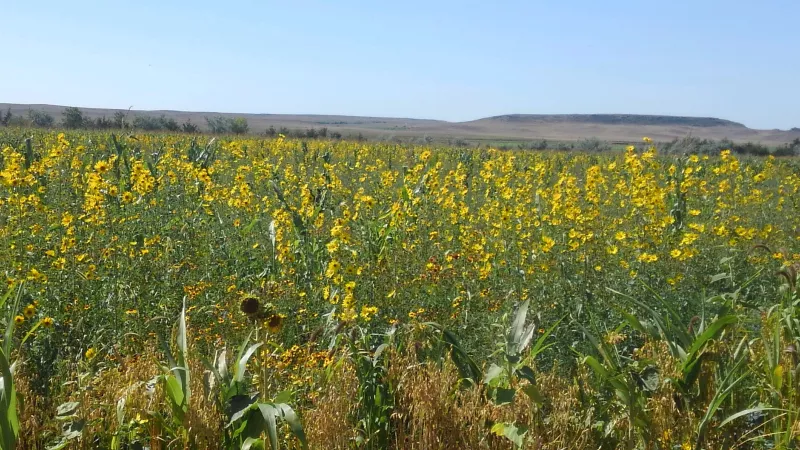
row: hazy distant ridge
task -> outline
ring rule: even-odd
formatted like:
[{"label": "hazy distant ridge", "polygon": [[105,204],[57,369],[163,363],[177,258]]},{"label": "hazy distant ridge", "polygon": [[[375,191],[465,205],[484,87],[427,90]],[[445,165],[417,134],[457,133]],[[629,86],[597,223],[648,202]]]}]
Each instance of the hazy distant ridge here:
[{"label": "hazy distant ridge", "polygon": [[[711,139],[729,139],[736,142],[755,142],[771,145],[781,145],[800,137],[800,127],[789,130],[763,130],[751,129],[740,123],[718,118],[657,115],[617,114],[509,114],[462,122],[422,119],[310,114],[263,114],[174,111],[167,110],[159,111],[126,110],[80,107],[86,118],[111,117],[117,110],[126,113],[128,122],[136,115],[155,117],[162,115],[182,123],[188,120],[206,130],[206,118],[217,116],[240,117],[248,120],[251,133],[262,133],[270,127],[275,129],[304,130],[323,127],[346,136],[360,135],[380,139],[399,137],[430,137],[442,139],[459,138],[483,142],[541,140],[566,141],[593,138],[618,142],[639,142],[644,135],[659,141],[668,141],[688,136]],[[58,123],[61,119],[65,106],[13,104],[0,103],[0,112],[9,108],[15,116],[26,116],[29,110],[40,110],[52,115]]]},{"label": "hazy distant ridge", "polygon": [[548,122],[553,123],[562,122],[619,125],[633,125],[644,126],[648,125],[661,126],[682,126],[705,127],[725,126],[747,128],[743,124],[723,119],[708,117],[669,116],[661,115],[613,114],[561,114],[551,115],[529,114],[510,114],[484,118],[473,122],[493,120],[508,122]]}]

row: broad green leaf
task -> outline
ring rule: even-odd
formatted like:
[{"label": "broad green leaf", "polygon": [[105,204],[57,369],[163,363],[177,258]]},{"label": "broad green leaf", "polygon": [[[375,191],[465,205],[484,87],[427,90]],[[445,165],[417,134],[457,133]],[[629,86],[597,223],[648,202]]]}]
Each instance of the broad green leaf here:
[{"label": "broad green leaf", "polygon": [[265,444],[263,439],[259,439],[250,437],[248,437],[244,442],[240,450],[260,450],[265,448]]},{"label": "broad green leaf", "polygon": [[512,403],[514,399],[516,392],[514,389],[510,389],[497,387],[493,389],[493,393],[494,401],[496,405],[503,405]]},{"label": "broad green leaf", "polygon": [[272,399],[272,404],[279,403],[287,403],[287,404],[292,401],[293,397],[292,392],[289,390],[285,390],[280,392]]},{"label": "broad green leaf", "polygon": [[749,415],[755,413],[766,411],[791,412],[791,411],[785,409],[760,406],[743,410],[731,415],[719,423],[718,427],[722,427],[735,420],[741,417]]},{"label": "broad green leaf", "polygon": [[522,391],[533,401],[538,404],[542,404],[544,402],[544,398],[541,394],[537,386],[533,384],[528,384],[522,387]]},{"label": "broad green leaf", "polygon": [[783,366],[779,364],[774,369],[772,375],[772,384],[777,391],[781,391],[782,389],[784,379],[783,374],[784,376],[784,371]]},{"label": "broad green leaf", "polygon": [[278,414],[278,410],[270,404],[260,403],[257,406],[264,419],[265,429],[269,439],[272,450],[278,450],[278,443],[276,419],[276,415]]},{"label": "broad green leaf", "polygon": [[302,447],[304,450],[308,448],[306,436],[301,422],[292,408],[288,405],[284,403],[274,405],[282,411],[283,418],[289,425],[293,433],[301,443]]},{"label": "broad green leaf", "polygon": [[528,381],[532,384],[536,384],[535,374],[533,370],[528,366],[522,366],[516,370],[517,376]]},{"label": "broad green leaf", "polygon": [[253,406],[256,402],[257,397],[252,397],[248,395],[233,395],[226,406],[228,417],[229,415],[229,422],[226,427],[232,426],[235,422],[239,420],[252,409]]},{"label": "broad green leaf", "polygon": [[589,365],[595,372],[599,377],[604,378],[608,378],[608,371],[595,357],[591,356],[587,356],[583,358],[583,363]]},{"label": "broad green leaf", "polygon": [[528,427],[518,426],[512,423],[502,423],[498,422],[492,426],[491,430],[495,435],[506,438],[512,442],[518,448],[522,448],[524,444],[525,436],[528,430]]},{"label": "broad green leaf", "polygon": [[727,273],[719,273],[712,276],[711,275],[710,283],[714,283],[723,279],[730,278],[730,275]]},{"label": "broad green leaf", "polygon": [[[61,418],[71,416],[73,416],[79,405],[79,402],[67,402],[58,406],[56,412],[56,418]],[[124,408],[124,401],[123,406]]]},{"label": "broad green leaf", "polygon": [[173,374],[166,374],[163,376],[165,393],[170,400],[175,417],[177,421],[182,422],[184,418],[188,406],[186,403],[186,397],[184,393],[180,382]]},{"label": "broad green leaf", "polygon": [[493,363],[486,372],[483,380],[484,384],[493,385],[494,381],[504,373],[504,369],[499,366]]},{"label": "broad green leaf", "polygon": [[509,329],[508,345],[509,353],[513,353],[518,347],[522,339],[529,305],[529,299],[520,304],[516,312],[515,317]]},{"label": "broad green leaf", "polygon": [[241,356],[236,365],[236,369],[234,377],[234,381],[240,383],[243,381],[246,370],[246,366],[248,361],[253,354],[263,343],[259,342],[250,346],[245,353]]}]

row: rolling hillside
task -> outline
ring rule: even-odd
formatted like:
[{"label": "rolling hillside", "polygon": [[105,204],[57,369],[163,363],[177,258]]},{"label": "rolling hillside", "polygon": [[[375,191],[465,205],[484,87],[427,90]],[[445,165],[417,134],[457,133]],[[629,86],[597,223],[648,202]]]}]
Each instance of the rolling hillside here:
[{"label": "rolling hillside", "polygon": [[[121,110],[131,118],[136,115],[172,117],[179,122],[190,121],[204,128],[206,117],[222,116],[247,118],[251,131],[258,133],[270,127],[296,129],[318,128],[325,127],[332,131],[338,131],[346,136],[360,133],[370,138],[407,137],[459,138],[476,141],[522,141],[540,139],[567,141],[595,137],[603,140],[620,142],[640,140],[643,135],[662,142],[691,135],[699,138],[720,139],[726,138],[740,142],[756,142],[769,145],[787,143],[800,136],[800,129],[784,130],[756,130],[736,122],[715,118],[619,114],[534,115],[520,114],[503,115],[464,122],[451,122],[436,120],[328,115],[246,114],[160,110],[156,111]],[[64,106],[10,104],[0,103],[0,111],[10,110],[15,115],[24,117],[30,109],[48,112],[59,122]],[[117,109],[81,108],[87,118],[105,117],[111,118]]]}]

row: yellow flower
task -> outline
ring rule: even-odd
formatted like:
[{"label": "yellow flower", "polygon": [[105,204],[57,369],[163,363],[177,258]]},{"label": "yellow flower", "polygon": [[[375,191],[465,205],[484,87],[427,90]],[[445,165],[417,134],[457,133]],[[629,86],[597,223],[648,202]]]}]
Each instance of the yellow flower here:
[{"label": "yellow flower", "polygon": [[47,328],[48,328],[52,327],[54,323],[54,319],[53,319],[50,317],[45,317],[42,321],[42,325]]},{"label": "yellow flower", "polygon": [[646,253],[648,252],[644,252],[639,255],[637,259],[639,262],[646,263],[652,263],[658,261],[658,256],[654,254]]},{"label": "yellow flower", "polygon": [[338,272],[340,267],[340,263],[336,260],[331,260],[328,265],[326,270],[326,274],[325,274],[327,278],[333,278]]},{"label": "yellow flower", "polygon": [[371,306],[362,306],[361,312],[360,313],[360,317],[366,321],[370,321],[372,317],[376,314],[378,310],[377,307]]},{"label": "yellow flower", "polygon": [[95,171],[96,171],[101,174],[106,173],[110,168],[110,167],[107,161],[101,160],[96,163],[94,167]]},{"label": "yellow flower", "polygon": [[670,253],[670,255],[671,257],[676,259],[680,257],[682,253],[681,250],[677,249],[673,249]]},{"label": "yellow flower", "polygon": [[643,137],[643,142],[648,143],[648,144],[653,142],[651,138],[647,137]]},{"label": "yellow flower", "polygon": [[89,348],[88,348],[84,355],[87,360],[91,360],[95,357],[97,352],[96,352],[95,348],[91,347]]},{"label": "yellow flower", "polygon": [[25,318],[21,315],[16,315],[14,319],[14,321],[17,325],[22,324],[25,320]]},{"label": "yellow flower", "polygon": [[281,314],[274,314],[268,318],[267,323],[268,330],[272,333],[277,333],[281,330],[285,316]]},{"label": "yellow flower", "polygon": [[34,305],[30,304],[23,309],[23,313],[25,317],[25,318],[29,319],[33,317],[35,315],[36,309]]}]

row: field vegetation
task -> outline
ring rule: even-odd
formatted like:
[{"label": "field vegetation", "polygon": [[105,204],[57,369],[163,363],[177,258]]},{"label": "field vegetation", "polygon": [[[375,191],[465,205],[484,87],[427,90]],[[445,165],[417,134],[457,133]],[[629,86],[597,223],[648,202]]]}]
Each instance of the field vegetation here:
[{"label": "field vegetation", "polygon": [[800,431],[800,318],[797,276],[800,269],[800,161],[792,157],[738,155],[731,152],[659,152],[649,139],[620,151],[498,150],[336,140],[242,136],[228,123],[220,136],[173,132],[0,128],[0,331],[0,448],[151,449],[261,448],[472,449],[645,448],[649,449],[796,448]]}]

